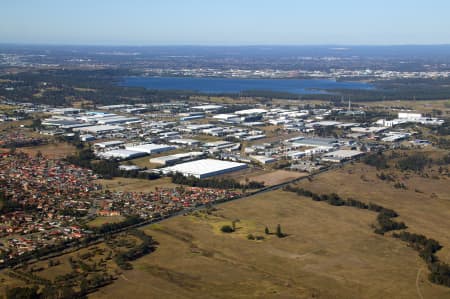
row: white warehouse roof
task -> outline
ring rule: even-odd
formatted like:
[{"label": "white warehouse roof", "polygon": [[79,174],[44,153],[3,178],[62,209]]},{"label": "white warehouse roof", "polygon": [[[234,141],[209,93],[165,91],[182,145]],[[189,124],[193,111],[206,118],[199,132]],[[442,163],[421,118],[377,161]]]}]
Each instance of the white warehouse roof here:
[{"label": "white warehouse roof", "polygon": [[247,164],[234,162],[211,159],[204,159],[195,161],[188,162],[168,167],[162,169],[163,173],[180,173],[186,176],[193,176],[199,178],[204,178],[222,174],[239,170],[247,168]]},{"label": "white warehouse roof", "polygon": [[128,150],[119,149],[117,150],[113,150],[101,153],[98,156],[104,159],[119,159],[121,160],[134,158],[138,157],[145,156],[145,153],[136,151],[132,151]]},{"label": "white warehouse roof", "polygon": [[118,131],[122,131],[125,129],[124,128],[120,126],[108,125],[97,125],[95,126],[91,126],[79,128],[75,128],[71,130],[76,131],[77,131],[89,133],[93,133],[95,134],[107,132]]},{"label": "white warehouse roof", "polygon": [[235,114],[239,115],[243,115],[260,114],[267,113],[267,110],[263,109],[255,108],[254,109],[250,109],[242,110],[234,112]]},{"label": "white warehouse roof", "polygon": [[143,144],[132,146],[126,146],[125,148],[126,150],[142,152],[149,154],[159,153],[171,150],[176,149],[176,147],[171,145],[161,144],[154,144],[150,143],[148,144]]}]

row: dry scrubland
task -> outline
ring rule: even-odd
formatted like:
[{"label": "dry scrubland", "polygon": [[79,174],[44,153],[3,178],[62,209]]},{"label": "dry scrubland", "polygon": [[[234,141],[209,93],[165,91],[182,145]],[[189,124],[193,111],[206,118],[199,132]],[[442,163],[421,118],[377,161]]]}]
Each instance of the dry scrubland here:
[{"label": "dry scrubland", "polygon": [[71,144],[63,142],[59,142],[57,143],[51,143],[43,145],[36,146],[30,147],[23,147],[18,149],[18,151],[21,151],[33,156],[34,156],[39,152],[44,156],[51,159],[61,159],[76,153],[77,149]]},{"label": "dry scrubland", "polygon": [[[323,298],[422,298],[450,298],[450,289],[427,282],[427,267],[415,251],[404,243],[387,235],[381,236],[373,233],[376,213],[347,207],[337,207],[282,191],[276,191],[221,205],[212,215],[202,214],[176,217],[156,225],[145,227],[145,232],[153,236],[160,244],[157,251],[134,262],[134,268],[113,284],[91,295],[91,298]],[[411,231],[424,234],[440,241],[445,247],[439,254],[445,260],[450,251],[450,224],[446,223],[450,215],[450,193],[448,180],[427,179],[413,176],[405,182],[430,192],[418,193],[413,190],[399,190],[376,178],[375,168],[358,164],[318,176],[311,182],[304,181],[301,185],[319,193],[337,192],[342,195],[379,203],[400,213],[400,219],[406,222]],[[265,236],[264,231],[266,224],[273,232],[278,222],[288,236],[280,239],[273,235]],[[239,218],[236,232],[229,234],[221,233],[219,227]],[[248,233],[266,237],[263,241],[247,240]]]},{"label": "dry scrubland", "polygon": [[170,177],[165,177],[153,180],[117,177],[112,179],[99,179],[95,182],[112,191],[131,192],[151,192],[155,191],[155,188],[174,188],[178,186],[177,184],[173,184]]}]

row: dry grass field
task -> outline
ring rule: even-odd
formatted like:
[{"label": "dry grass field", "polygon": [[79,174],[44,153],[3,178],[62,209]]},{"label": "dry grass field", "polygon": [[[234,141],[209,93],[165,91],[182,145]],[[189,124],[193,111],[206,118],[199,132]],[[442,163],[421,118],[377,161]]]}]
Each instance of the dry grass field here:
[{"label": "dry grass field", "polygon": [[[247,176],[250,181],[263,182],[266,186],[270,186],[275,185],[282,183],[301,177],[307,176],[309,174],[305,173],[298,172],[283,170],[276,170],[272,171],[267,171],[266,173]],[[245,183],[245,180],[241,180],[241,183]]]},{"label": "dry grass field", "polygon": [[162,188],[173,188],[179,186],[172,183],[171,178],[167,177],[161,178],[155,180],[151,180],[131,178],[124,178],[118,177],[110,180],[102,179],[96,180],[96,183],[103,185],[106,188],[113,191],[136,192],[150,192],[155,191],[155,187]]},{"label": "dry grass field", "polygon": [[68,143],[62,142],[58,142],[56,143],[51,143],[43,145],[28,147],[19,148],[18,150],[26,153],[34,157],[39,151],[44,156],[51,159],[60,159],[65,157],[76,153],[77,149],[72,145]]},{"label": "dry grass field", "polygon": [[[331,206],[323,202],[317,202],[283,191],[275,191],[246,199],[221,205],[212,215],[201,213],[196,216],[181,216],[144,228],[145,232],[153,236],[160,244],[157,251],[134,262],[134,270],[125,272],[115,283],[92,294],[91,298],[311,298],[423,298],[450,298],[450,289],[429,283],[425,276],[426,272],[425,265],[414,250],[392,237],[376,235],[371,228],[377,214],[365,210]],[[264,235],[264,229],[266,225],[273,231],[278,223],[288,236],[280,239],[273,235]],[[230,224],[234,219],[239,219],[236,232],[229,234],[219,232],[222,224]],[[248,233],[264,236],[266,240],[258,241],[246,239]]]},{"label": "dry grass field", "polygon": [[439,241],[445,247],[437,253],[443,261],[450,262],[450,224],[448,220],[450,216],[450,179],[443,176],[437,176],[425,178],[413,173],[402,173],[392,170],[383,172],[388,173],[393,173],[405,184],[407,190],[394,188],[393,183],[380,180],[376,175],[377,171],[372,167],[360,163],[353,166],[349,165],[341,169],[329,172],[316,177],[311,182],[303,181],[298,185],[304,188],[321,194],[335,192],[345,198],[350,197],[368,202],[373,202],[395,210],[400,214],[399,221],[404,221],[408,227],[408,231],[421,234]]},{"label": "dry grass field", "polygon": [[366,102],[359,102],[366,106],[370,107],[403,108],[403,107],[425,113],[431,112],[435,109],[446,111],[450,111],[450,100],[441,100],[419,101],[413,101],[409,99],[405,100],[399,100]]}]

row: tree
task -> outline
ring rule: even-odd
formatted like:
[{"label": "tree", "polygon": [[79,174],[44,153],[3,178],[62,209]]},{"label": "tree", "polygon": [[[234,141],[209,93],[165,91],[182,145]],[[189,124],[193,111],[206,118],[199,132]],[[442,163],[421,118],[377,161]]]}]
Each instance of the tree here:
[{"label": "tree", "polygon": [[225,233],[230,233],[234,232],[233,228],[229,225],[224,225],[221,227],[221,231]]},{"label": "tree", "polygon": [[238,219],[236,219],[232,221],[232,228],[234,232],[236,229],[236,223],[241,221]]},{"label": "tree", "polygon": [[278,238],[282,238],[285,237],[285,234],[282,232],[280,224],[278,224],[277,227],[276,231],[276,235]]}]

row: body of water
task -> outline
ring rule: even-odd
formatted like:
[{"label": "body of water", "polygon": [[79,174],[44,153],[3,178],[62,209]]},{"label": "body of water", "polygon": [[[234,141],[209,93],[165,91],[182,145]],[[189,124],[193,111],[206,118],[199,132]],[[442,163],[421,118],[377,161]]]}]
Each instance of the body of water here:
[{"label": "body of water", "polygon": [[120,86],[137,87],[143,87],[148,89],[161,90],[177,90],[194,91],[204,93],[237,93],[247,91],[262,91],[285,92],[295,94],[320,94],[327,93],[332,90],[341,89],[348,89],[367,90],[374,89],[372,85],[362,82],[338,82],[333,80],[311,79],[251,79],[229,78],[204,78],[182,77],[126,77],[123,81],[119,83]]}]

